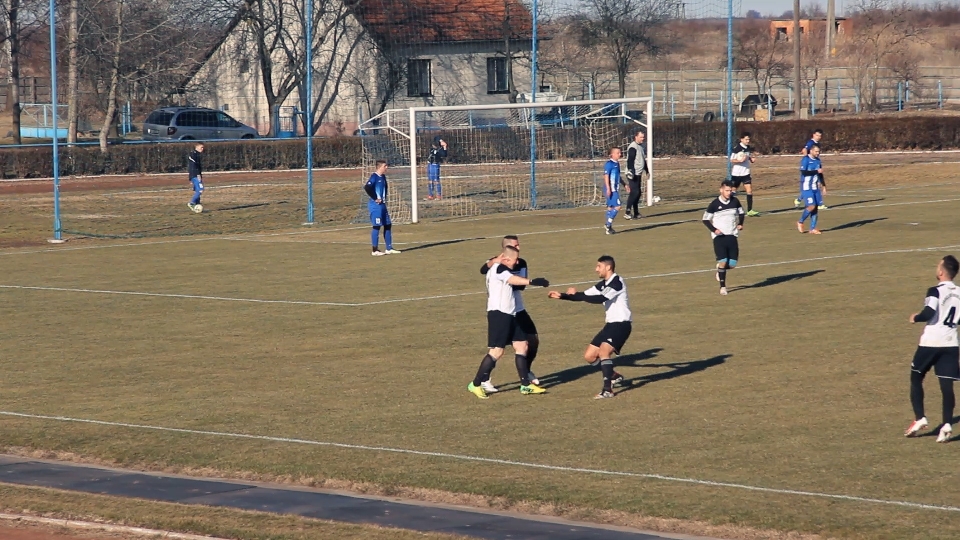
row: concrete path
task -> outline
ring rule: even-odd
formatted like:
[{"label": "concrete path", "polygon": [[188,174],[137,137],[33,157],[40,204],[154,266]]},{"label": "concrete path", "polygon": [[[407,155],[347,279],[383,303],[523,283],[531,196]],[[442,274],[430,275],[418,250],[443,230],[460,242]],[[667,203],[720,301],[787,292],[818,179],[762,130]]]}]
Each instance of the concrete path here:
[{"label": "concrete path", "polygon": [[0,482],[141,499],[242,509],[294,515],[359,524],[368,524],[427,532],[447,533],[494,540],[528,539],[533,540],[643,540],[694,539],[690,536],[646,532],[620,527],[611,527],[559,519],[387,498],[364,496],[346,493],[239,481],[194,478],[176,475],[155,474],[0,455]]}]

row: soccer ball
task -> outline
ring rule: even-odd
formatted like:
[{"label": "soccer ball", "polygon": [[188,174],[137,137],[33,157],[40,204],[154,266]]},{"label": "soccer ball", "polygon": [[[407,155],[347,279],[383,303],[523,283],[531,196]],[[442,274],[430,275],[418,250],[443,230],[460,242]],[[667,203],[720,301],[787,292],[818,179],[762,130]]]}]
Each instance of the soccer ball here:
[{"label": "soccer ball", "polygon": [[653,201],[654,203],[658,203],[661,201],[661,197],[659,196],[653,196]]},{"label": "soccer ball", "polygon": [[746,159],[746,153],[742,152],[739,152],[735,155],[735,159],[738,161],[742,161]]},{"label": "soccer ball", "polygon": [[203,211],[203,207],[201,204],[197,204],[193,206],[193,209],[192,209],[194,213],[200,213]]}]

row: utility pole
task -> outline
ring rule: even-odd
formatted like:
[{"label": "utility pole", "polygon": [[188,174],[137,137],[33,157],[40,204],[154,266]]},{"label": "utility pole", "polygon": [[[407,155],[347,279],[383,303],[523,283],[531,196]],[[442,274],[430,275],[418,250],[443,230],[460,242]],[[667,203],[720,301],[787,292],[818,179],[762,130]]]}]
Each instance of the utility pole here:
[{"label": "utility pole", "polygon": [[794,114],[795,118],[799,118],[803,109],[802,100],[803,93],[801,90],[801,51],[800,6],[800,0],[794,0],[793,13],[793,25],[794,69],[794,89],[796,94]]},{"label": "utility pole", "polygon": [[833,55],[835,40],[836,25],[835,14],[835,0],[827,0],[826,40],[826,46],[825,51],[826,59],[829,60]]}]

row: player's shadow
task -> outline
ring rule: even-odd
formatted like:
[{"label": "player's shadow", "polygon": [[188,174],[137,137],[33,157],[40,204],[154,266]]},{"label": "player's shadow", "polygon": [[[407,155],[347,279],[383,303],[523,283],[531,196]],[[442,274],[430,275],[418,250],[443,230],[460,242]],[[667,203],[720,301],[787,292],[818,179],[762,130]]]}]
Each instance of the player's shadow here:
[{"label": "player's shadow", "polygon": [[651,383],[663,381],[703,371],[712,367],[724,364],[733,354],[723,354],[706,359],[684,362],[677,362],[661,364],[646,364],[637,367],[650,368],[670,368],[670,370],[625,379],[615,391],[620,393],[636,389]]},{"label": "player's shadow", "polygon": [[[599,374],[601,369],[583,361],[581,365],[543,376],[539,376],[540,384],[541,387],[548,388],[572,382],[587,376]],[[627,366],[630,367],[639,367],[639,362],[655,358],[664,348],[657,347],[643,351],[620,356],[614,359],[614,363],[615,367]]]},{"label": "player's shadow", "polygon": [[861,227],[869,224],[889,219],[885,217],[880,217],[882,218],[877,218],[860,220],[851,222],[836,226],[825,230],[828,231],[836,231],[851,228]]},{"label": "player's shadow", "polygon": [[428,243],[410,247],[406,247],[402,250],[406,252],[412,251],[460,243],[470,241],[481,240],[484,238],[478,237],[474,238],[465,238]]},{"label": "player's shadow", "polygon": [[253,203],[249,204],[224,207],[215,208],[217,209],[206,210],[206,212],[220,212],[253,208],[263,207],[268,206],[274,204],[284,204],[289,201],[277,201],[275,202]]},{"label": "player's shadow", "polygon": [[[829,205],[829,209],[833,209],[842,207],[881,201],[885,200],[885,198],[878,198],[876,199],[862,200],[844,203]],[[777,209],[766,212],[768,214],[776,214],[788,212],[801,212],[804,208],[790,207]]]},{"label": "player's shadow", "polygon": [[753,284],[734,287],[730,289],[731,292],[740,290],[758,288],[762,288],[801,279],[825,272],[822,268],[817,270],[769,277],[759,282]]},{"label": "player's shadow", "polygon": [[644,231],[659,228],[694,222],[695,220],[682,220],[678,221],[655,223],[641,226],[637,227],[627,228],[622,229],[617,233],[626,233],[640,231]]}]

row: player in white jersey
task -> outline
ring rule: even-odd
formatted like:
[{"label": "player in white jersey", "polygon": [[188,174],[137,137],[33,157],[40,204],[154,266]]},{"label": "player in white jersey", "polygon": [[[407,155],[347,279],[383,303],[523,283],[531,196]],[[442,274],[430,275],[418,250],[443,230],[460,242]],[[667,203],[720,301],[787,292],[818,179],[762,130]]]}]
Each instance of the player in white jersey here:
[{"label": "player in white jersey", "polygon": [[939,283],[928,290],[923,310],[910,316],[910,323],[925,322],[924,330],[911,365],[911,401],[914,411],[915,419],[904,433],[908,437],[914,436],[929,424],[924,414],[924,397],[922,383],[925,375],[932,368],[939,381],[942,395],[942,415],[943,423],[939,431],[937,442],[948,442],[953,434],[951,425],[955,406],[954,381],[960,380],[960,341],[958,341],[957,326],[960,321],[960,288],[952,282],[960,269],[960,262],[949,254],[939,262],[936,275]]},{"label": "player in white jersey", "polygon": [[711,201],[703,215],[702,220],[707,229],[711,231],[717,264],[716,278],[720,285],[720,295],[727,295],[726,282],[726,276],[728,271],[737,265],[739,254],[738,236],[743,227],[744,221],[744,210],[738,199],[733,194],[733,183],[725,180],[721,185],[718,198]]},{"label": "player in white jersey", "polygon": [[730,173],[734,191],[738,190],[741,184],[744,185],[747,199],[747,215],[752,217],[761,216],[759,212],[753,210],[753,203],[751,166],[756,160],[754,148],[750,146],[751,134],[747,132],[743,132],[738,143],[732,151],[729,159],[732,164]]},{"label": "player in white jersey", "polygon": [[550,298],[585,302],[605,305],[605,325],[588,346],[584,354],[585,360],[592,365],[600,367],[603,375],[603,386],[601,392],[594,399],[614,398],[613,385],[623,381],[623,377],[614,370],[612,357],[619,353],[632,332],[632,315],[629,305],[625,283],[615,272],[615,261],[611,256],[605,255],[599,258],[595,270],[602,281],[582,292],[577,292],[575,288],[569,288],[564,294],[553,290],[548,294]]},{"label": "player in white jersey", "polygon": [[[535,385],[539,385],[539,381],[532,371],[532,365],[537,355],[540,343],[537,327],[523,304],[522,291],[526,288],[521,286],[512,286],[516,305],[516,313],[515,317],[516,323],[526,336],[528,346],[526,356],[529,370],[528,378]],[[520,256],[511,271],[512,274],[525,278],[529,277],[529,269],[526,261]],[[515,235],[507,235],[502,240],[501,249],[511,246],[520,251],[519,238]],[[480,268],[480,273],[485,276],[493,266],[501,262],[499,255],[486,261]],[[499,391],[488,378],[480,385],[486,393],[495,393]]]},{"label": "player in white jersey", "polygon": [[506,346],[511,343],[515,352],[515,362],[521,382],[520,390],[522,394],[538,394],[546,391],[529,381],[529,368],[526,357],[527,343],[525,334],[516,323],[517,308],[513,287],[530,285],[546,287],[550,284],[545,278],[528,279],[513,274],[512,270],[516,264],[519,257],[519,251],[511,246],[506,246],[500,256],[500,262],[491,267],[486,275],[488,297],[487,306],[488,334],[488,352],[483,359],[474,380],[466,388],[480,399],[488,399],[481,382],[489,379],[489,375],[504,352]]}]

